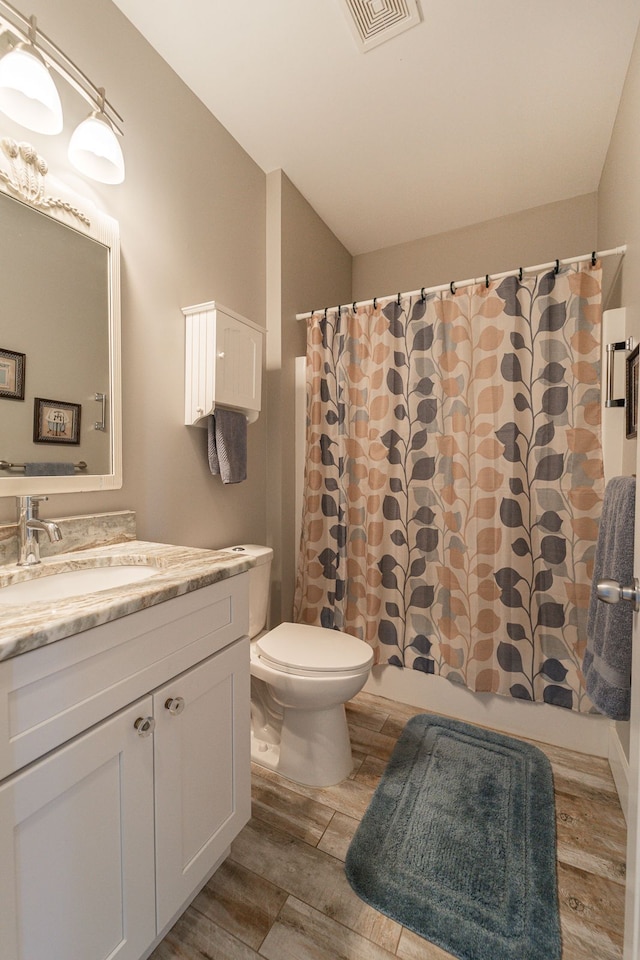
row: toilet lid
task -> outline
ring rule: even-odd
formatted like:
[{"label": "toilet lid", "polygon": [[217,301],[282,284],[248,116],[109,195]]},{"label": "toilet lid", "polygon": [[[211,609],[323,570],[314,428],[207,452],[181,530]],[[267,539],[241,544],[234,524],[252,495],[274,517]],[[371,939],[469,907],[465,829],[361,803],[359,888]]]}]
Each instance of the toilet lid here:
[{"label": "toilet lid", "polygon": [[289,623],[283,623],[257,640],[256,645],[260,658],[281,670],[296,670],[312,672],[346,672],[365,668],[370,665],[373,659],[373,652],[370,646],[362,641],[342,632],[320,627]]}]

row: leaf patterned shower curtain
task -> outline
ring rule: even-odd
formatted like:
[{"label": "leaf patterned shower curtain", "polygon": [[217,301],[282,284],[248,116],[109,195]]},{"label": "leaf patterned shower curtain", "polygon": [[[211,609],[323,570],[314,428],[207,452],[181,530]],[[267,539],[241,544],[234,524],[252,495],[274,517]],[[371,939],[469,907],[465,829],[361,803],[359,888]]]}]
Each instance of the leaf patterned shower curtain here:
[{"label": "leaf patterned shower curtain", "polygon": [[316,316],[309,321],[307,363],[307,449],[303,527],[296,594],[295,620],[341,629],[372,644],[377,661],[439,675],[478,691],[548,702],[581,711],[594,710],[585,692],[581,670],[592,568],[603,489],[600,429],[601,268],[582,263],[520,280],[513,277],[444,294],[402,298]]}]

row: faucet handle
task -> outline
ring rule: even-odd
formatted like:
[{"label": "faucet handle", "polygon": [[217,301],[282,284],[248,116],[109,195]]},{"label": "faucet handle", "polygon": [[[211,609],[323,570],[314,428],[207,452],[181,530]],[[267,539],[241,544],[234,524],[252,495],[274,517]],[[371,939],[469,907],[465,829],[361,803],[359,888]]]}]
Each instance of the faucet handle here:
[{"label": "faucet handle", "polygon": [[34,519],[39,517],[39,504],[44,501],[48,500],[48,495],[31,495],[30,499],[31,501],[31,513]]}]

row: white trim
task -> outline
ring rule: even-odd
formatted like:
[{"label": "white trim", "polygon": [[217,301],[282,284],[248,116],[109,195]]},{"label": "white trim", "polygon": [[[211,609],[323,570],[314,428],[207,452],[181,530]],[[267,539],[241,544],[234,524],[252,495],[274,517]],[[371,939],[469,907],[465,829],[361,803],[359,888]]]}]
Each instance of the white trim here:
[{"label": "white trim", "polygon": [[625,820],[628,822],[629,796],[629,762],[621,742],[615,723],[611,721],[609,725],[609,742],[608,759]]}]

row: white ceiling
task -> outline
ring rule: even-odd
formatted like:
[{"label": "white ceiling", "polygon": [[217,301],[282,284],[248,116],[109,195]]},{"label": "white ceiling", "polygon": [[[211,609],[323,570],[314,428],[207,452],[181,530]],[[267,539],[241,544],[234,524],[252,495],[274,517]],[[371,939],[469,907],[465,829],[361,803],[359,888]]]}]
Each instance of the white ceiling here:
[{"label": "white ceiling", "polygon": [[357,48],[340,0],[153,0],[113,0],[266,173],[281,167],[335,234],[354,255],[597,190],[640,16],[639,0],[419,0],[423,23],[364,54]]}]

